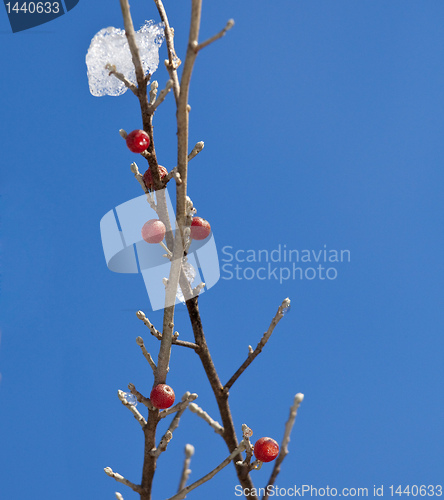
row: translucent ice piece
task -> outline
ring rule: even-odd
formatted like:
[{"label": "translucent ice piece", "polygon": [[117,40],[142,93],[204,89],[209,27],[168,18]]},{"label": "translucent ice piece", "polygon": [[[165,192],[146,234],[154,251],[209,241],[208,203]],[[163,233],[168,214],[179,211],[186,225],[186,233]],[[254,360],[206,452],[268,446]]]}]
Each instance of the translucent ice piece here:
[{"label": "translucent ice piece", "polygon": [[[189,262],[185,261],[182,265],[183,270],[185,275],[187,279],[190,284],[191,285],[195,279],[196,275],[196,271],[192,265]],[[181,302],[185,302],[184,295],[179,285],[176,296]]]},{"label": "translucent ice piece", "polygon": [[[133,62],[124,30],[112,27],[101,29],[93,38],[86,56],[87,72],[90,91],[95,96],[107,95],[116,96],[126,93],[127,87],[113,75],[109,75],[109,69],[104,69],[107,64],[115,66],[117,72],[122,73],[132,84],[137,84]],[[145,74],[152,74],[157,69],[159,61],[159,48],[164,38],[164,23],[156,24],[152,20],[146,22],[136,34],[136,41]]]}]

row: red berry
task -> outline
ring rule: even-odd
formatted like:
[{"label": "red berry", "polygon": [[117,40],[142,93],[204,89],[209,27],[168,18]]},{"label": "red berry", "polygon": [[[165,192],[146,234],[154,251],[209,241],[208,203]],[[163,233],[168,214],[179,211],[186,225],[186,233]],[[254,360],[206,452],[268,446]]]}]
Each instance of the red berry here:
[{"label": "red berry", "polygon": [[[150,169],[149,169],[143,174],[143,179],[147,188],[147,189],[152,190],[153,188],[153,181]],[[160,178],[163,179],[168,173],[167,169],[163,166],[159,166],[159,170]]]},{"label": "red berry", "polygon": [[273,439],[268,437],[263,437],[256,441],[254,448],[254,454],[257,459],[263,462],[269,462],[273,460],[278,456],[279,452],[279,446],[277,442]]},{"label": "red berry", "polygon": [[165,236],[166,230],[165,226],[161,220],[155,219],[151,219],[144,224],[141,231],[142,237],[147,243],[158,243],[162,242]]},{"label": "red berry", "polygon": [[198,240],[202,240],[208,237],[211,231],[211,227],[208,221],[202,218],[198,217],[193,217],[191,225],[191,230],[190,235],[192,239]]},{"label": "red berry", "polygon": [[150,397],[151,402],[156,408],[161,409],[165,409],[170,407],[174,404],[175,396],[173,389],[169,385],[165,384],[159,384],[153,388],[151,392]]},{"label": "red berry", "polygon": [[126,140],[127,147],[134,153],[142,153],[148,148],[150,143],[150,139],[148,135],[145,131],[141,130],[135,130],[127,135]]}]

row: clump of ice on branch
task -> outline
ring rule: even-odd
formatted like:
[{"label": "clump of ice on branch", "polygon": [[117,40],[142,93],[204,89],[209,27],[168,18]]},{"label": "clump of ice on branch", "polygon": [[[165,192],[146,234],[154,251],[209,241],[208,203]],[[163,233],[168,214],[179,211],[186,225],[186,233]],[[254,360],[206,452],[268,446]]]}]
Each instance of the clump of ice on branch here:
[{"label": "clump of ice on branch", "polygon": [[[113,75],[109,75],[109,69],[104,68],[108,64],[115,66],[116,71],[123,74],[131,83],[137,85],[136,77],[128,42],[124,30],[112,27],[101,29],[93,38],[86,56],[87,72],[90,91],[95,96],[102,96],[106,95],[117,96],[126,92],[127,87]],[[152,73],[157,69],[159,62],[159,49],[164,39],[164,23],[156,24],[152,20],[146,22],[136,34],[136,41],[145,74]]]}]

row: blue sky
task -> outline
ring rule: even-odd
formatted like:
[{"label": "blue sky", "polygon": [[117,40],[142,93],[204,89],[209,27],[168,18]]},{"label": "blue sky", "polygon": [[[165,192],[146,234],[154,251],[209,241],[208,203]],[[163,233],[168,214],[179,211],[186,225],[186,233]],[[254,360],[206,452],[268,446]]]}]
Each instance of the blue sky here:
[{"label": "blue sky", "polygon": [[[190,146],[203,139],[206,149],[189,165],[189,192],[200,215],[211,222],[221,264],[221,280],[199,299],[206,337],[222,380],[228,380],[264,332],[284,297],[291,297],[292,308],[278,326],[268,346],[230,390],[233,415],[240,435],[242,422],[254,429],[254,438],[268,435],[280,441],[294,393],[306,394],[291,438],[290,451],[276,483],[282,488],[305,484],[320,488],[369,488],[384,485],[384,496],[390,497],[390,485],[443,485],[443,366],[442,259],[443,171],[444,5],[440,0],[286,1],[271,5],[268,1],[204,2],[201,39],[213,35],[232,17],[237,24],[227,36],[198,55],[191,86]],[[151,390],[151,373],[134,339],[142,334],[150,351],[157,355],[157,346],[134,312],[151,309],[141,275],[115,274],[106,269],[98,225],[105,212],[142,194],[128,167],[134,159],[117,132],[141,127],[137,100],[131,95],[95,98],[89,92],[84,59],[92,36],[106,26],[123,27],[118,0],[82,0],[70,13],[39,27],[12,35],[5,12],[0,10],[1,64],[1,210],[0,497],[13,500],[111,499],[118,490],[129,500],[138,496],[104,475],[106,465],[137,483],[140,477],[143,443],[138,425],[116,396],[131,381],[146,395]],[[269,251],[283,247],[290,250],[350,250],[350,262],[334,263],[336,279],[259,279],[256,273],[263,263],[238,262],[241,279],[230,279],[222,269],[227,250]],[[195,446],[191,482],[206,473],[228,455],[223,441],[194,415],[187,412],[159,464],[154,488],[155,498],[167,498],[175,492],[182,464],[182,449],[188,441]],[[199,393],[198,403],[216,419],[217,408],[197,357],[190,350],[174,348],[168,381],[179,396],[187,390]],[[171,94],[155,115],[155,139],[159,162],[170,170],[176,163],[174,106]],[[234,498],[237,479],[231,466],[188,498]],[[165,2],[182,59],[188,34],[189,2]],[[135,26],[159,17],[152,3],[132,0]],[[193,339],[185,307],[178,307],[175,323],[182,339]],[[271,469],[270,463],[252,476],[257,487],[266,485]],[[154,75],[162,87],[168,77],[162,65]],[[162,316],[160,311],[149,313],[150,320],[160,328]],[[278,270],[293,265],[277,262]]]}]

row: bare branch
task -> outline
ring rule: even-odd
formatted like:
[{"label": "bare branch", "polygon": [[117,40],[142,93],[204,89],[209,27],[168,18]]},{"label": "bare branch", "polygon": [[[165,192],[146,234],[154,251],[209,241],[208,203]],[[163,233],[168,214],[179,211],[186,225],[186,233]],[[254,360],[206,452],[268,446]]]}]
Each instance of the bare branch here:
[{"label": "bare branch", "polygon": [[[276,459],[272,473],[268,482],[268,486],[272,486],[274,484],[277,477],[280,471],[281,465],[284,459],[288,453],[288,444],[290,441],[290,437],[295,421],[297,415],[297,411],[300,405],[304,398],[304,396],[301,392],[295,395],[293,404],[290,409],[290,414],[285,426],[284,436],[281,445],[279,454]],[[266,500],[268,497],[268,490],[272,488],[265,488],[265,493],[261,500]]]},{"label": "bare branch", "polygon": [[130,383],[129,385],[128,383],[128,388],[133,395],[137,398],[137,401],[143,404],[150,410],[154,410],[156,409],[149,399],[144,396],[138,391],[136,389],[134,385],[135,384]]},{"label": "bare branch", "polygon": [[193,455],[195,451],[194,446],[190,445],[192,444],[187,444],[185,447],[185,457],[182,471],[181,478],[179,483],[178,492],[185,488],[186,483],[191,472],[191,469],[189,469],[191,458]]},{"label": "bare branch", "polygon": [[122,12],[124,23],[125,31],[135,70],[137,80],[140,92],[142,86],[146,88],[146,84],[144,72],[138,49],[135,38],[135,32],[131,16],[130,11],[128,0],[120,0],[120,4]]},{"label": "bare branch", "polygon": [[136,312],[136,316],[142,321],[145,323],[145,324],[149,329],[152,335],[158,339],[158,340],[162,340],[162,335],[154,326],[149,320],[143,312],[144,311],[138,311]]},{"label": "bare branch", "polygon": [[216,421],[211,418],[207,412],[206,412],[200,407],[196,404],[192,402],[189,406],[189,409],[194,413],[204,420],[214,429],[217,434],[223,435],[224,431],[224,428]]},{"label": "bare branch", "polygon": [[231,462],[238,454],[245,450],[245,445],[243,440],[239,445],[225,460],[209,473],[201,478],[197,481],[186,487],[179,492],[175,495],[169,498],[168,500],[180,500],[184,499],[189,492],[208,481]]},{"label": "bare branch", "polygon": [[170,408],[167,409],[160,412],[159,413],[159,418],[163,418],[171,414],[179,411],[183,412],[190,403],[196,399],[197,399],[198,395],[195,393],[190,394],[192,393],[186,392],[182,398],[182,401],[178,403]]},{"label": "bare branch", "polygon": [[143,340],[140,336],[136,338],[137,345],[138,344],[139,345],[145,358],[146,358],[152,369],[155,374],[156,368],[157,368],[155,363],[149,352],[147,351]]},{"label": "bare branch", "polygon": [[137,420],[143,429],[146,426],[147,422],[137,409],[136,409],[134,405],[130,404],[125,397],[125,393],[123,391],[119,390],[118,392],[118,396],[123,405],[129,409],[133,414],[136,420]]},{"label": "bare branch", "polygon": [[[181,184],[181,179],[178,170],[177,166],[175,166],[165,177],[163,180],[164,184],[166,185],[170,179],[174,177],[175,178],[177,183]],[[204,142],[200,140],[195,146],[188,156],[188,161],[189,161],[194,158],[197,154],[203,150],[204,146]]]},{"label": "bare branch", "polygon": [[[143,176],[140,172],[136,163],[134,162],[133,162],[130,167],[132,172],[139,183],[143,189],[145,193],[148,193],[148,189],[146,187],[145,183],[143,179]],[[155,201],[153,200],[152,200],[153,202]]]},{"label": "bare branch", "polygon": [[116,66],[109,64],[109,63],[105,65],[105,69],[109,70],[109,76],[113,75],[114,76],[125,84],[125,86],[131,90],[136,96],[138,95],[138,91],[137,86],[136,86],[132,83],[121,73],[116,70]]},{"label": "bare branch", "polygon": [[129,481],[119,474],[114,472],[113,471],[110,467],[105,467],[107,468],[104,468],[105,473],[110,477],[114,478],[117,481],[129,487],[134,491],[138,493],[142,493],[142,487],[133,483]]},{"label": "bare branch", "polygon": [[171,440],[173,436],[171,431],[168,429],[162,438],[157,448],[151,449],[150,453],[153,457],[157,457],[163,452],[166,450],[168,444]]},{"label": "bare branch", "polygon": [[234,383],[252,362],[260,353],[265,345],[268,341],[272,334],[276,326],[283,317],[286,311],[290,306],[290,299],[286,298],[279,307],[278,310],[269,327],[259,342],[257,346],[253,352],[250,352],[247,358],[244,362],[225,385],[223,390],[227,393]]},{"label": "bare branch", "polygon": [[152,112],[154,112],[157,108],[165,99],[167,95],[171,89],[173,85],[173,83],[172,79],[169,79],[166,84],[166,87],[163,89],[161,91],[155,102],[152,105]]},{"label": "bare branch", "polygon": [[158,88],[158,81],[155,80],[151,82],[150,91],[149,96],[150,94],[150,104],[154,104],[155,101],[157,96]]},{"label": "bare branch", "polygon": [[227,23],[225,27],[218,33],[212,37],[201,43],[197,45],[196,50],[195,48],[196,52],[197,52],[204,48],[215,41],[221,38],[225,35],[227,31],[231,29],[234,25],[235,24],[233,19],[230,19]]},{"label": "bare branch", "polygon": [[154,0],[155,3],[162,21],[164,23],[165,27],[164,31],[168,54],[168,61],[165,61],[166,67],[171,78],[173,82],[173,90],[177,104],[179,98],[180,88],[177,72],[177,69],[181,63],[180,59],[177,57],[174,46],[174,30],[170,27],[168,18],[165,9],[163,5],[162,0]]},{"label": "bare branch", "polygon": [[204,147],[204,143],[203,141],[199,141],[195,146],[191,152],[188,156],[188,161],[189,161],[199,154],[203,149]]}]

